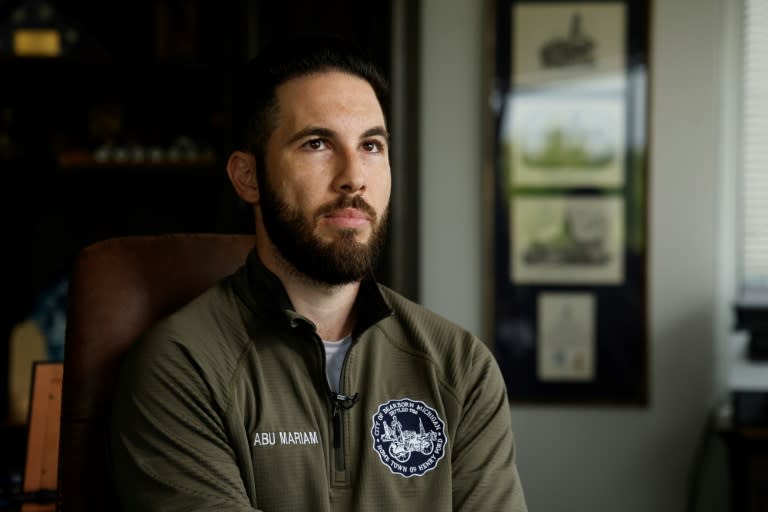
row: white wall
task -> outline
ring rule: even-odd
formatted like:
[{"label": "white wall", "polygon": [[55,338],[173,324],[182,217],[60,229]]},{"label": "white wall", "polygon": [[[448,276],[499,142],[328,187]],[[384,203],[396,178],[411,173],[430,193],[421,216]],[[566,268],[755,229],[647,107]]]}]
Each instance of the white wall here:
[{"label": "white wall", "polygon": [[[718,243],[719,124],[721,0],[657,0],[652,6],[651,72],[649,254],[650,276],[650,403],[647,408],[539,407],[512,407],[513,420],[519,448],[518,462],[531,512],[570,512],[676,512],[684,510],[689,473],[694,462],[697,442],[717,397],[716,324],[719,276]],[[423,0],[422,19],[421,234],[421,291],[424,304],[476,332],[482,333],[482,114],[482,0]],[[715,458],[715,480],[707,482],[701,510],[725,510],[722,462]]]}]

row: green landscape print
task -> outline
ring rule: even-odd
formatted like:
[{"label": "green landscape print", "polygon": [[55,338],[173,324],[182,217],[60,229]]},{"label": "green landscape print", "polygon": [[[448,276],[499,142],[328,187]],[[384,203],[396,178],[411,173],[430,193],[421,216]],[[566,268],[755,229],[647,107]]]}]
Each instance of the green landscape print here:
[{"label": "green landscape print", "polygon": [[615,189],[624,186],[625,125],[624,102],[619,94],[575,96],[561,96],[537,93],[513,96],[508,107],[507,132],[503,139],[503,151],[507,159],[510,188],[531,187],[561,188],[566,187],[587,187]]}]

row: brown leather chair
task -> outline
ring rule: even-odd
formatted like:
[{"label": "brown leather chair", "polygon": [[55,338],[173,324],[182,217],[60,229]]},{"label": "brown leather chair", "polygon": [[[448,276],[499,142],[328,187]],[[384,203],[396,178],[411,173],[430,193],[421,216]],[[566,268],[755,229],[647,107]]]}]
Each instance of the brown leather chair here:
[{"label": "brown leather chair", "polygon": [[232,273],[243,264],[254,243],[254,236],[190,234],[117,238],[96,243],[82,250],[76,259],[70,283],[64,373],[59,470],[60,504],[63,512],[100,511],[119,511],[113,486],[108,435],[111,399],[121,358],[128,348],[149,325],[190,300],[220,279]]}]

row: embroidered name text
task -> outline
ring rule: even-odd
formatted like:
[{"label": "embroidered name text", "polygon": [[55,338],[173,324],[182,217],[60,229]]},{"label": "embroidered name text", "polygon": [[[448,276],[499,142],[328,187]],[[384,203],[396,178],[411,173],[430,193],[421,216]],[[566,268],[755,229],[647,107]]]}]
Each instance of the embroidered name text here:
[{"label": "embroidered name text", "polygon": [[253,446],[269,446],[277,444],[284,445],[315,445],[319,444],[318,434],[314,431],[297,431],[295,432],[255,432],[254,437]]}]

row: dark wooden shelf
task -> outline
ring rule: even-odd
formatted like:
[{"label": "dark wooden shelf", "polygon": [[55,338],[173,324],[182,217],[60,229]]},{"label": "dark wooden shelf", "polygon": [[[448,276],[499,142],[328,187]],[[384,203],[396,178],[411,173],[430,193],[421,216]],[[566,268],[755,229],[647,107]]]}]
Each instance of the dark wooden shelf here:
[{"label": "dark wooden shelf", "polygon": [[100,161],[89,153],[78,151],[74,152],[61,153],[57,157],[58,172],[70,174],[80,172],[133,172],[140,173],[163,172],[198,174],[212,174],[219,161],[215,156],[210,156],[193,159],[186,158],[170,159],[159,161],[126,159],[118,161],[114,160]]}]

